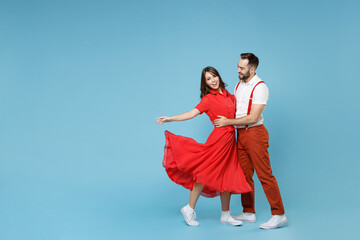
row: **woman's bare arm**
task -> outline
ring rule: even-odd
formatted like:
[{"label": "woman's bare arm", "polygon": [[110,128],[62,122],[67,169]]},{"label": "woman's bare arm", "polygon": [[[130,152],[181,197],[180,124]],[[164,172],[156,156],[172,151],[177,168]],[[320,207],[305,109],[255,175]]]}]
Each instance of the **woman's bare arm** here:
[{"label": "woman's bare arm", "polygon": [[160,117],[156,119],[156,123],[161,125],[162,124],[166,122],[179,121],[183,121],[191,119],[200,114],[200,111],[198,109],[194,108],[194,109],[188,112],[183,113],[175,116],[170,117],[164,116]]}]

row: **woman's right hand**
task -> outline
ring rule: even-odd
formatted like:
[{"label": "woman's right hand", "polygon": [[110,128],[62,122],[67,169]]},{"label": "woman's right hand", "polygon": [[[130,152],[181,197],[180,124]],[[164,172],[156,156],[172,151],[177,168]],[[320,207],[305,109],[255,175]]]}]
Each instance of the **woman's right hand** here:
[{"label": "woman's right hand", "polygon": [[156,119],[156,123],[161,125],[166,122],[170,122],[173,121],[172,117],[162,116],[164,117],[160,117]]}]

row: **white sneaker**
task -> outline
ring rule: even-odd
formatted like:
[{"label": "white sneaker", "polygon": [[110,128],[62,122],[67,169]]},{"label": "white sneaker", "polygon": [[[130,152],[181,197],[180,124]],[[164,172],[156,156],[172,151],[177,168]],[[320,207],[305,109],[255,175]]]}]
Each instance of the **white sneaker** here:
[{"label": "white sneaker", "polygon": [[235,226],[239,226],[243,224],[243,222],[239,220],[234,219],[230,214],[230,211],[222,211],[221,218],[220,217],[220,222],[223,224],[229,224]]},{"label": "white sneaker", "polygon": [[244,212],[240,214],[240,215],[232,217],[234,218],[234,219],[243,221],[248,222],[255,223],[256,221],[256,217],[254,213],[250,213]]},{"label": "white sneaker", "polygon": [[271,219],[267,222],[260,225],[260,228],[265,229],[269,229],[278,228],[285,225],[287,223],[287,219],[285,215],[283,214],[281,215],[273,215]]},{"label": "white sneaker", "polygon": [[196,214],[194,210],[188,204],[181,209],[181,213],[182,213],[187,224],[187,225],[192,226],[198,226],[200,222],[196,221]]}]

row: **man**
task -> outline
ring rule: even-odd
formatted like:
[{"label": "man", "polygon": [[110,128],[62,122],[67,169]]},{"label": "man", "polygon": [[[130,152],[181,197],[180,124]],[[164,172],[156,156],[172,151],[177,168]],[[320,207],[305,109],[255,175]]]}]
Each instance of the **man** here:
[{"label": "man", "polygon": [[269,94],[268,88],[262,80],[256,74],[256,70],[260,60],[252,53],[243,53],[238,64],[238,72],[240,81],[236,87],[235,92],[237,110],[235,119],[231,119],[221,116],[213,122],[216,127],[235,125],[237,128],[237,144],[238,158],[246,179],[253,191],[249,193],[243,194],[241,196],[243,211],[239,216],[233,217],[239,220],[250,222],[256,222],[254,203],[254,182],[252,178],[255,170],[271,207],[272,218],[267,222],[260,225],[261,229],[269,229],[281,227],[287,222],[281,197],[277,182],[272,173],[268,151],[268,133],[263,124],[263,118],[262,113],[266,106]]}]

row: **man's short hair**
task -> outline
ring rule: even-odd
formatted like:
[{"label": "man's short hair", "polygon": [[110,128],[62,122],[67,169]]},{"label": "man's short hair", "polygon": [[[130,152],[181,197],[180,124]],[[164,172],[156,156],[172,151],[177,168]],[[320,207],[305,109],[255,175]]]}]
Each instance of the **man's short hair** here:
[{"label": "man's short hair", "polygon": [[259,64],[259,60],[257,56],[256,56],[252,53],[242,53],[241,55],[241,59],[248,59],[249,63],[247,63],[251,66],[255,67],[255,69],[257,68]]}]

